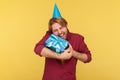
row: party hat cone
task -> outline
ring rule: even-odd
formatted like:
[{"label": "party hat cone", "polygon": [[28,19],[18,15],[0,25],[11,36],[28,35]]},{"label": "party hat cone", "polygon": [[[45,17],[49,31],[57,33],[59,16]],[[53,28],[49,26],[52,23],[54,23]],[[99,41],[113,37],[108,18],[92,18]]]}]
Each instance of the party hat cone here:
[{"label": "party hat cone", "polygon": [[62,18],[62,17],[58,8],[56,4],[54,6],[53,17],[51,18]]}]

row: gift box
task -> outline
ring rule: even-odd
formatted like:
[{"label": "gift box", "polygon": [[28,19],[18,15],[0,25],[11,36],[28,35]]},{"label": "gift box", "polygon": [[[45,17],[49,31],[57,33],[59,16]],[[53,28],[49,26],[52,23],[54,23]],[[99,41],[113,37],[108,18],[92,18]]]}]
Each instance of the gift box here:
[{"label": "gift box", "polygon": [[63,39],[60,37],[54,34],[51,34],[47,40],[45,42],[45,46],[50,49],[56,52],[57,53],[61,53],[67,48],[68,48],[69,43],[68,42],[67,40]]}]

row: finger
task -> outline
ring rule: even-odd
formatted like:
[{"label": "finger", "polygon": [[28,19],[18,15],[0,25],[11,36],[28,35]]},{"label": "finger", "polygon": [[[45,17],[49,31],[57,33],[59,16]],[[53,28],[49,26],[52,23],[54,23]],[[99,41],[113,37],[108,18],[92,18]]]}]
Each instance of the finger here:
[{"label": "finger", "polygon": [[71,44],[69,42],[69,47],[71,47]]}]

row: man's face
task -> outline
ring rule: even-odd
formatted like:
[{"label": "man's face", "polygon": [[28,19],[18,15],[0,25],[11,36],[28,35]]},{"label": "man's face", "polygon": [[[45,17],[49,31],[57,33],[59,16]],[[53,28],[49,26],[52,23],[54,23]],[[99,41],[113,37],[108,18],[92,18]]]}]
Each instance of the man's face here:
[{"label": "man's face", "polygon": [[61,26],[60,24],[56,23],[55,23],[51,26],[52,28],[52,33],[59,36],[64,39],[67,39],[68,29],[67,31],[67,26]]}]

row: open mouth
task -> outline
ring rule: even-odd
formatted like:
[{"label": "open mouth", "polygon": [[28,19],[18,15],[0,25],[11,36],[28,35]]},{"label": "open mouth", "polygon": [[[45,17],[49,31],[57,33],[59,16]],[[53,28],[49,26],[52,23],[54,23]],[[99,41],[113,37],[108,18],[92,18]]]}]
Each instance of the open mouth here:
[{"label": "open mouth", "polygon": [[59,35],[61,38],[65,39],[65,37],[63,33]]},{"label": "open mouth", "polygon": [[64,33],[60,34],[60,37],[64,36],[63,35],[63,34]]}]

